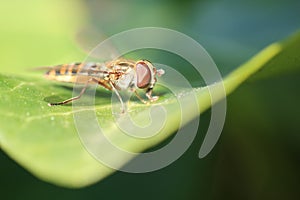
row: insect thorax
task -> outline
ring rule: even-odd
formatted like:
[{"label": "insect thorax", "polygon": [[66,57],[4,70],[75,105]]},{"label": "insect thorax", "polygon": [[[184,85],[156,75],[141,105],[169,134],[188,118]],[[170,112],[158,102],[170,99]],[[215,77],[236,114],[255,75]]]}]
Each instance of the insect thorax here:
[{"label": "insect thorax", "polygon": [[117,89],[122,90],[126,90],[130,88],[135,88],[136,86],[136,78],[135,71],[132,69],[128,69],[125,73],[118,77],[119,78],[113,81]]}]

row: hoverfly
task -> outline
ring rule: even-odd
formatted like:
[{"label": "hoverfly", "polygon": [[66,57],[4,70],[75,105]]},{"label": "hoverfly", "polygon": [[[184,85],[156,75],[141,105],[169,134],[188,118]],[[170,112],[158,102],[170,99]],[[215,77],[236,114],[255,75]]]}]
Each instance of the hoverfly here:
[{"label": "hoverfly", "polygon": [[[152,96],[152,91],[157,81],[156,77],[164,74],[164,70],[155,68],[151,62],[146,60],[140,60],[136,61],[127,59],[119,59],[104,63],[79,63],[59,65],[52,68],[45,74],[46,79],[65,82],[85,84],[78,96],[73,97],[60,102],[49,103],[48,105],[51,106],[66,104],[80,98],[84,94],[89,84],[98,84],[108,90],[115,92],[122,106],[121,111],[125,111],[124,103],[118,91],[127,90],[134,92],[138,99],[145,103],[157,101],[159,96]],[[137,89],[145,89],[145,94],[149,101],[144,100],[137,92]]]}]

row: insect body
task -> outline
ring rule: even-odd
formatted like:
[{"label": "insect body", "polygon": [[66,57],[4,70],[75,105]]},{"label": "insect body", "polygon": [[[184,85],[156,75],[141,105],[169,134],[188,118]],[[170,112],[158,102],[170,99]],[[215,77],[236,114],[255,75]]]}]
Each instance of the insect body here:
[{"label": "insect body", "polygon": [[85,91],[89,84],[98,84],[109,90],[115,92],[121,103],[122,108],[122,112],[124,112],[124,104],[122,99],[118,91],[130,89],[131,91],[135,92],[135,95],[144,103],[148,103],[135,91],[138,89],[144,89],[146,92],[146,96],[150,102],[155,102],[158,98],[158,96],[152,96],[152,91],[154,87],[157,80],[155,76],[160,76],[164,74],[164,70],[160,69],[157,70],[149,61],[145,60],[140,60],[136,61],[124,59],[118,59],[113,61],[105,63],[79,63],[60,65],[54,67],[47,72],[45,76],[49,79],[58,81],[67,82],[80,83],[85,84],[79,95],[66,100],[61,102],[51,103],[47,104],[50,106],[59,105],[65,104],[78,99],[83,95]]}]

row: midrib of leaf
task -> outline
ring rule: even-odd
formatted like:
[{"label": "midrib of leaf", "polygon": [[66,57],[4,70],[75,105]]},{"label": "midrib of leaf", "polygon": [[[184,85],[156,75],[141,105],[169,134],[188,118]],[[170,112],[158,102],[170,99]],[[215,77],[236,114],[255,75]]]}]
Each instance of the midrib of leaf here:
[{"label": "midrib of leaf", "polygon": [[277,43],[276,43],[269,46],[263,50],[258,54],[247,62],[242,65],[231,73],[226,77],[225,76],[224,82],[223,82],[226,89],[227,95],[231,93],[242,83],[247,80],[250,76],[254,74],[279,53],[282,49],[281,45]]}]

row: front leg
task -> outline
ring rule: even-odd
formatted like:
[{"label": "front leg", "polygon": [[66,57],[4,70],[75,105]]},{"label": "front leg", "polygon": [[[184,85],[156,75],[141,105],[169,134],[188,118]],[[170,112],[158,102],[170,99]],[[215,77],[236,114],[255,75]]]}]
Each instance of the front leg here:
[{"label": "front leg", "polygon": [[148,89],[146,93],[146,97],[150,100],[150,102],[143,99],[138,93],[135,89],[134,92],[136,96],[139,100],[145,104],[149,104],[151,102],[154,102],[158,100],[160,98],[157,96],[152,96],[152,89]]},{"label": "front leg", "polygon": [[136,90],[134,91],[136,96],[139,100],[145,104],[146,104],[150,103],[148,102],[141,97]]},{"label": "front leg", "polygon": [[152,96],[152,94],[153,88],[149,88],[146,93],[146,97],[151,101],[149,102],[154,102],[158,100],[160,98],[157,96]]}]

